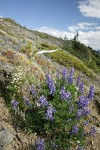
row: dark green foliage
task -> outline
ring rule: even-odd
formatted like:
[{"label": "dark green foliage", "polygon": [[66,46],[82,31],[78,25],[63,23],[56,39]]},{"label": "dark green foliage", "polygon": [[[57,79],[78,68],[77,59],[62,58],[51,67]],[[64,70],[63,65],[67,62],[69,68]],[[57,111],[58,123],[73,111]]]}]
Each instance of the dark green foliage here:
[{"label": "dark green foliage", "polygon": [[77,57],[85,63],[88,67],[92,69],[96,72],[100,72],[100,54],[99,54],[91,48],[88,46],[88,47],[81,43],[77,41],[71,41],[71,45],[69,44],[67,44],[67,46],[64,45],[63,49],[67,50],[69,52],[73,55]]}]

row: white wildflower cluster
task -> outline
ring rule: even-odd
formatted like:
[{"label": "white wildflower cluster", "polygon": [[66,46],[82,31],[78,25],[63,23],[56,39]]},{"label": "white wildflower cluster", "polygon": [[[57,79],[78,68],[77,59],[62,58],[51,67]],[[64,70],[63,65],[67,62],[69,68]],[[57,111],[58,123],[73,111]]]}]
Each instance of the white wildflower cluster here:
[{"label": "white wildflower cluster", "polygon": [[18,67],[15,73],[13,73],[13,75],[12,79],[11,84],[17,91],[18,92],[20,92],[20,86],[22,83],[24,72],[23,68],[19,67]]}]

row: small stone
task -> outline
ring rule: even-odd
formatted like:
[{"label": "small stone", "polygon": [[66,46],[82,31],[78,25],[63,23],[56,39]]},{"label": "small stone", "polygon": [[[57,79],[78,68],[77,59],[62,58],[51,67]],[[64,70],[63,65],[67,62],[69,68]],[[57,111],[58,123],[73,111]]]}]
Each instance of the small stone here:
[{"label": "small stone", "polygon": [[95,127],[96,131],[96,132],[100,134],[100,127]]},{"label": "small stone", "polygon": [[4,127],[0,125],[0,150],[7,150],[4,148],[8,146],[6,145],[8,145],[13,141],[14,137],[14,135],[13,134],[9,132],[9,130],[4,128]]}]

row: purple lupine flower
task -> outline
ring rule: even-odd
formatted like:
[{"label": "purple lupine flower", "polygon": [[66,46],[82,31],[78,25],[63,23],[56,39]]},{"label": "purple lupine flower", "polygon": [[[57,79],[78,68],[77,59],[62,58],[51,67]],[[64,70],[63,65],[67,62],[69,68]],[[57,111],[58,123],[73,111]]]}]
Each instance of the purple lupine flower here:
[{"label": "purple lupine flower", "polygon": [[13,110],[14,109],[19,105],[19,102],[15,100],[12,100],[11,102]]},{"label": "purple lupine flower", "polygon": [[48,86],[51,79],[50,74],[48,72],[46,75],[46,82]]},{"label": "purple lupine flower", "polygon": [[88,98],[91,100],[94,96],[94,86],[90,86]]},{"label": "purple lupine flower", "polygon": [[92,126],[91,129],[88,134],[91,136],[95,137],[96,128],[95,130],[94,126]]},{"label": "purple lupine flower", "polygon": [[53,105],[51,105],[47,107],[46,115],[46,119],[52,121],[54,120],[53,113],[57,110],[53,109],[55,108],[51,106]]},{"label": "purple lupine flower", "polygon": [[50,95],[53,95],[55,93],[56,89],[56,87],[53,80],[52,79],[50,83],[49,83]]},{"label": "purple lupine flower", "polygon": [[76,125],[77,126],[73,126],[72,129],[72,133],[77,134],[79,130],[78,126]]},{"label": "purple lupine flower", "polygon": [[79,90],[80,94],[83,94],[84,90],[84,85],[83,80],[79,87]]},{"label": "purple lupine flower", "polygon": [[69,75],[68,79],[68,83],[71,84],[72,84],[74,79],[73,76],[74,72],[74,68],[72,68]]},{"label": "purple lupine flower", "polygon": [[31,94],[35,97],[36,97],[36,91],[34,90],[34,86],[32,85],[30,89]]},{"label": "purple lupine flower", "polygon": [[30,101],[30,99],[28,99],[28,98],[24,96],[23,99],[24,103],[29,107],[33,106],[32,105]]},{"label": "purple lupine flower", "polygon": [[61,99],[66,100],[70,98],[71,97],[71,93],[70,92],[66,92],[65,89],[65,87],[63,85],[60,91]]},{"label": "purple lupine flower", "polygon": [[78,87],[80,83],[80,77],[79,75],[76,81],[76,86]]},{"label": "purple lupine flower", "polygon": [[84,150],[84,149],[83,145],[82,147],[78,146],[77,150]]},{"label": "purple lupine flower", "polygon": [[60,78],[60,74],[57,70],[56,77],[58,80]]},{"label": "purple lupine flower", "polygon": [[70,98],[71,97],[71,93],[70,92],[66,92],[66,100]]},{"label": "purple lupine flower", "polygon": [[89,121],[85,121],[84,120],[83,125],[88,125]]},{"label": "purple lupine flower", "polygon": [[85,116],[89,115],[91,111],[88,109],[84,108],[83,112],[83,116]]},{"label": "purple lupine flower", "polygon": [[42,139],[40,139],[36,142],[35,143],[36,150],[45,150],[44,144],[44,140]]},{"label": "purple lupine flower", "polygon": [[85,117],[90,114],[90,110],[85,108],[83,109],[81,109],[77,110],[77,118],[79,119],[83,117],[84,115]]},{"label": "purple lupine flower", "polygon": [[77,118],[80,119],[83,115],[83,111],[84,110],[80,109],[78,110],[77,111]]},{"label": "purple lupine flower", "polygon": [[74,68],[72,68],[70,72],[71,77],[74,73]]},{"label": "purple lupine flower", "polygon": [[88,98],[84,96],[80,96],[78,102],[77,103],[79,108],[83,108],[87,106],[88,106],[88,105],[90,102]]},{"label": "purple lupine flower", "polygon": [[67,69],[65,67],[62,72],[62,78],[65,82],[67,78]]},{"label": "purple lupine flower", "polygon": [[56,89],[56,87],[53,80],[50,78],[50,74],[46,74],[48,75],[45,77],[47,77],[47,81],[46,82],[48,86],[50,91],[50,95],[53,95],[55,93]]},{"label": "purple lupine flower", "polygon": [[40,106],[44,106],[43,107],[48,105],[48,103],[45,97],[42,95],[39,100]]}]

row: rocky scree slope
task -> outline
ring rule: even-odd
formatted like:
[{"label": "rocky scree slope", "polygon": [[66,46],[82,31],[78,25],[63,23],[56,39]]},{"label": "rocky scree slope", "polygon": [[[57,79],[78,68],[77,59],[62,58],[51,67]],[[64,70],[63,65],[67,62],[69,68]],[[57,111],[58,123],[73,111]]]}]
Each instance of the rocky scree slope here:
[{"label": "rocky scree slope", "polygon": [[10,49],[19,50],[23,47],[22,46],[26,45],[28,42],[32,43],[32,47],[39,46],[40,43],[45,43],[54,45],[59,46],[61,46],[63,42],[63,40],[44,34],[40,33],[36,31],[30,30],[24,27],[23,27],[15,22],[11,19],[7,18],[0,18],[0,49],[4,49],[6,50]]}]

